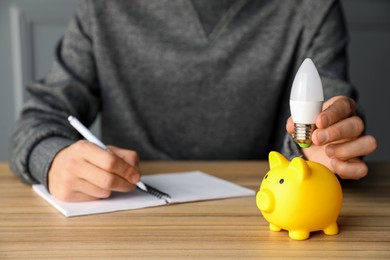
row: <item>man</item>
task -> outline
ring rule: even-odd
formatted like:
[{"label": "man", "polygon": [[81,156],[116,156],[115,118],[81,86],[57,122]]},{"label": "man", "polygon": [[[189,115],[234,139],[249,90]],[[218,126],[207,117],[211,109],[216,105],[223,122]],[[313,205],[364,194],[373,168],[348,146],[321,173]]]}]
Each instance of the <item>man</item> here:
[{"label": "man", "polygon": [[[191,0],[117,1],[83,1],[78,9],[57,49],[52,69],[45,79],[29,86],[30,99],[26,103],[14,133],[11,160],[11,168],[24,182],[45,184],[53,195],[62,200],[73,201],[91,200],[108,197],[112,191],[130,192],[141,175],[138,169],[139,156],[145,160],[191,160],[266,159],[269,151],[279,150],[289,157],[305,155],[306,159],[322,163],[343,178],[358,179],[367,174],[367,165],[359,158],[376,150],[375,138],[363,134],[364,123],[356,113],[355,90],[348,82],[346,60],[346,31],[339,2],[334,0],[319,1]],[[307,57],[312,58],[320,73],[326,100],[323,111],[317,118],[312,147],[301,151],[291,139],[292,123],[289,117],[288,101],[292,80],[300,64]],[[111,144],[109,153],[86,141],[76,141],[81,138],[65,119],[71,114],[90,126],[99,112],[101,116],[103,142]]]}]

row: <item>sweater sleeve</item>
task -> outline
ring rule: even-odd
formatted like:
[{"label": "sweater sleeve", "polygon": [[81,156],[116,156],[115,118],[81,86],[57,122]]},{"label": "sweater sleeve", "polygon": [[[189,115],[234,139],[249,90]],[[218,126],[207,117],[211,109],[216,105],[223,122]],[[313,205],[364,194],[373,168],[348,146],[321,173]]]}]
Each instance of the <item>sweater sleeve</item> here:
[{"label": "sweater sleeve", "polygon": [[88,20],[90,16],[90,10],[87,2],[82,2],[77,10],[66,31],[64,37],[60,40],[55,53],[55,58],[50,72],[45,78],[27,87],[28,98],[22,110],[21,115],[14,128],[10,150],[10,166],[14,174],[26,183],[40,183],[47,186],[47,174],[53,158],[62,149],[80,138],[76,131],[69,125],[67,118],[69,114],[79,117],[85,124],[90,125],[96,117],[99,107],[99,94],[92,51],[92,41],[89,34],[90,30]]},{"label": "sweater sleeve", "polygon": [[[348,96],[356,100],[357,96],[356,89],[350,84],[348,74],[348,63],[347,52],[348,36],[342,8],[339,1],[333,1],[329,6],[328,10],[323,17],[314,17],[311,15],[306,15],[305,28],[303,34],[303,47],[298,55],[298,59],[295,72],[303,60],[307,57],[311,58],[315,64],[319,72],[323,86],[325,101],[336,95]],[[281,151],[287,158],[291,159],[294,157],[302,157],[303,155],[300,149],[289,135],[285,135]],[[319,8],[325,9],[320,3],[313,3]],[[311,14],[314,10],[307,10],[306,13]]]}]

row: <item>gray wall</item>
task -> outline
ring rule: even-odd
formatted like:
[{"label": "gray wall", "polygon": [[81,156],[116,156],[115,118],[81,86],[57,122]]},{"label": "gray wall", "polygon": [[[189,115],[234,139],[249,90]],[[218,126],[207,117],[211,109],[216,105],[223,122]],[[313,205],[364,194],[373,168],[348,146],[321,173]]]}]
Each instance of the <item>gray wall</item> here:
[{"label": "gray wall", "polygon": [[[9,140],[13,124],[21,107],[23,89],[26,84],[45,75],[50,67],[54,46],[63,32],[79,0],[0,0],[0,161],[8,160],[8,152]],[[360,92],[360,104],[366,112],[368,124],[367,132],[377,137],[379,142],[379,146],[377,152],[367,157],[368,161],[390,161],[390,135],[386,132],[390,125],[386,111],[382,111],[390,101],[390,0],[342,0],[344,5],[351,38],[349,51],[351,79]]]},{"label": "gray wall", "polygon": [[8,160],[8,153],[9,141],[13,125],[19,113],[23,100],[24,87],[30,82],[42,77],[48,72],[51,63],[54,46],[64,31],[71,17],[79,0],[0,0],[0,161],[4,161]]},{"label": "gray wall", "polygon": [[359,91],[360,95],[359,101],[366,114],[367,124],[367,133],[374,135],[378,140],[378,150],[374,153],[366,158],[370,161],[390,161],[390,137],[389,133],[390,123],[390,118],[386,111],[390,102],[390,1],[386,0],[343,0],[343,2],[351,39],[349,48],[350,60],[350,70],[351,80]]}]

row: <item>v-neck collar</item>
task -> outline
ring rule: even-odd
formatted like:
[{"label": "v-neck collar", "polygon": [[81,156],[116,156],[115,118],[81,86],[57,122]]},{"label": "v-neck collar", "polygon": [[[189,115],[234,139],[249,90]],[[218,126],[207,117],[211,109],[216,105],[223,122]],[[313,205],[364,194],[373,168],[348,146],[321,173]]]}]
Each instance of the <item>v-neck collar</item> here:
[{"label": "v-neck collar", "polygon": [[193,5],[191,0],[185,0],[185,1],[189,7],[190,13],[191,11],[191,16],[194,17],[195,23],[198,30],[203,38],[208,42],[213,41],[223,30],[232,20],[241,9],[248,0],[236,0],[227,10],[221,17],[209,34],[208,35],[206,31],[204,28],[199,14],[195,7]]}]

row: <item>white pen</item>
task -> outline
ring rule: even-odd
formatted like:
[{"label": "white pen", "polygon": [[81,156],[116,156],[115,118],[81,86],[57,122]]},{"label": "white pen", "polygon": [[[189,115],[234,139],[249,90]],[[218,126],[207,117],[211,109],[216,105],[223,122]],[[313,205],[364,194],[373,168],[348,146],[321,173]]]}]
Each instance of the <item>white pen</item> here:
[{"label": "white pen", "polygon": [[[69,116],[68,119],[69,123],[88,141],[97,145],[103,149],[107,151],[110,151],[108,147],[100,141],[97,137],[93,135],[91,131],[80,122],[77,118],[73,116]],[[143,182],[140,181],[136,183],[137,187],[146,192],[148,192],[148,190],[146,186]]]}]

